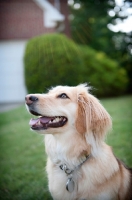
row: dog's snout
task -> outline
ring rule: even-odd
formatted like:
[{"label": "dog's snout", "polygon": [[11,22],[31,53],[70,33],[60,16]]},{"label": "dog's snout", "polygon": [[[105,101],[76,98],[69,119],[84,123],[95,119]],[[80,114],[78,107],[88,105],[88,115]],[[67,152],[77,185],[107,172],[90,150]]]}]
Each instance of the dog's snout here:
[{"label": "dog's snout", "polygon": [[38,98],[36,96],[30,95],[28,95],[25,97],[25,101],[27,105],[31,105],[33,102],[38,101]]}]

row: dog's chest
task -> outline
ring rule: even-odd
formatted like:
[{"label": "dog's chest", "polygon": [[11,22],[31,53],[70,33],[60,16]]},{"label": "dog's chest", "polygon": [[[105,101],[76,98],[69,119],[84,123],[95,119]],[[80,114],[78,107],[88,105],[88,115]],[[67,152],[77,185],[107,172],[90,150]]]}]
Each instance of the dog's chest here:
[{"label": "dog's chest", "polygon": [[67,156],[67,151],[66,146],[65,146],[60,143],[56,141],[52,135],[49,135],[45,137],[45,147],[47,155],[48,155],[54,164],[60,165],[66,163],[68,159]]},{"label": "dog's chest", "polygon": [[[102,191],[99,190],[98,187],[95,187],[95,178],[94,180],[95,175],[94,170],[94,166],[90,166],[90,162],[86,163],[86,165],[82,167],[74,173],[71,182],[70,179],[68,184],[68,180],[69,178],[67,175],[64,171],[60,169],[61,164],[67,164],[68,162],[68,166],[70,169],[74,169],[74,163],[76,167],[76,160],[72,159],[72,162],[71,159],[67,156],[67,152],[65,148],[65,147],[56,142],[52,136],[47,138],[46,137],[45,143],[46,151],[48,155],[47,169],[49,184],[49,189],[52,195],[55,200],[63,200],[61,199],[68,200],[89,200],[87,199],[94,200],[111,200],[115,199],[115,196],[109,190],[109,189]],[[73,186],[72,180],[73,180],[75,185]],[[70,191],[71,189],[71,192],[67,190],[68,186]]]},{"label": "dog's chest", "polygon": [[[68,191],[66,186],[67,184],[68,178],[66,174],[58,167],[53,165],[53,164],[49,159],[47,166],[48,177],[49,183],[49,189],[52,195],[55,200],[63,200],[61,199],[68,200],[91,200],[111,200],[115,199],[110,197],[112,197],[110,193],[111,192],[107,190],[101,193],[96,191],[96,190],[94,187],[94,185],[92,185],[90,180],[88,178],[86,174],[85,177],[81,177],[81,176],[78,171],[76,174],[74,174],[73,178],[75,185],[73,190],[69,191]],[[72,185],[68,187],[73,187]]]}]

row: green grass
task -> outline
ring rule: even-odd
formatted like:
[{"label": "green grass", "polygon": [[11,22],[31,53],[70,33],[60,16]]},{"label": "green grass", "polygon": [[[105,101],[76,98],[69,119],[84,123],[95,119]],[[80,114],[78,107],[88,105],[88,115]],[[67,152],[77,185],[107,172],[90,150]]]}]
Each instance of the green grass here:
[{"label": "green grass", "polygon": [[[46,156],[44,151],[43,136],[30,131],[28,123],[30,116],[27,112],[24,106],[18,108],[11,111],[0,114],[0,170],[0,199],[3,200],[48,200],[52,199],[48,191],[47,180],[45,170]],[[106,99],[102,100],[102,102],[105,107],[111,115],[113,119],[113,129],[112,133],[107,136],[107,143],[112,146],[115,154],[117,156],[127,164],[127,165],[132,166],[132,152],[131,154],[132,145],[132,96],[127,96],[129,97],[125,97]]]}]

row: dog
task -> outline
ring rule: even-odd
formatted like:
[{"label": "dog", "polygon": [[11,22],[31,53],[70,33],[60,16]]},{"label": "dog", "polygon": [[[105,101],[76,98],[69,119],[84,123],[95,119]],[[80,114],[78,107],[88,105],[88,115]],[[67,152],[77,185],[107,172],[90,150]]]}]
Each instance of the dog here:
[{"label": "dog", "polygon": [[31,119],[29,123],[31,127],[31,129],[40,133],[45,134],[45,148],[47,155],[47,164],[46,169],[48,177],[48,183],[50,192],[54,200],[128,200],[132,199],[132,171],[128,168],[114,156],[111,147],[107,145],[104,141],[106,133],[111,129],[112,125],[111,117],[96,97],[89,93],[89,87],[85,84],[81,84],[75,87],[65,86],[57,86],[48,91],[46,94],[28,94],[25,98],[27,110],[32,114],[39,117],[35,119]]}]

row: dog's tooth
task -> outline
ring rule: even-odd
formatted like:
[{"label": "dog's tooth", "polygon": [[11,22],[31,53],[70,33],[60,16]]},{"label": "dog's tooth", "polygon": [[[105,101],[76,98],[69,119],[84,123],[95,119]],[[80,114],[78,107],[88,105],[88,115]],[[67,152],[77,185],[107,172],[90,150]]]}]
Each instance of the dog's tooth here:
[{"label": "dog's tooth", "polygon": [[56,122],[56,118],[51,122],[55,123]]},{"label": "dog's tooth", "polygon": [[37,123],[39,126],[41,124],[39,120]]},{"label": "dog's tooth", "polygon": [[63,120],[64,121],[66,121],[66,119],[60,116],[59,117],[55,117],[55,118],[49,121],[49,124],[53,123],[57,123]]},{"label": "dog's tooth", "polygon": [[59,117],[56,117],[56,122],[59,122],[60,121]]},{"label": "dog's tooth", "polygon": [[62,117],[60,117],[60,121],[63,121],[64,118]]}]

